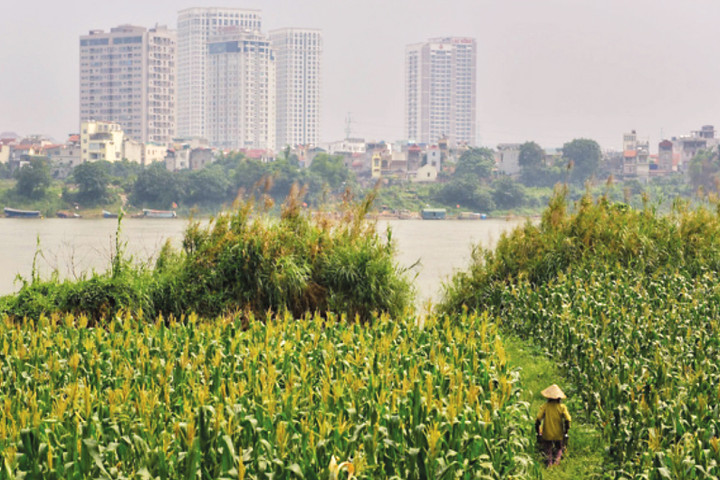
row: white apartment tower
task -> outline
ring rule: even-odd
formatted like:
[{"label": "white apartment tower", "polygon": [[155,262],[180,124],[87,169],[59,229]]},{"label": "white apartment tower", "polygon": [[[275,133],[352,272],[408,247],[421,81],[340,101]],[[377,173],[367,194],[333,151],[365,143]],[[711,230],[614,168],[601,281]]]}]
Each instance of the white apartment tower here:
[{"label": "white apartment tower", "polygon": [[269,38],[263,34],[235,29],[214,38],[208,42],[208,58],[206,78],[206,135],[211,145],[224,149],[273,149],[275,145],[275,69],[274,58]]},{"label": "white apartment tower", "polygon": [[182,137],[206,137],[206,73],[208,58],[208,41],[226,28],[233,27],[254,32],[261,31],[261,12],[257,10],[217,7],[199,7],[180,10],[178,18],[178,109],[177,113],[178,135]]},{"label": "white apartment tower", "polygon": [[287,146],[294,147],[298,145],[317,146],[320,140],[320,103],[322,36],[320,30],[299,28],[284,28],[270,32],[277,70],[277,124],[276,131],[278,152]]},{"label": "white apartment tower", "polygon": [[409,45],[406,48],[405,92],[406,96],[406,132],[408,141],[428,144],[437,142],[445,136],[452,147],[461,144],[473,145],[476,140],[476,42],[474,38],[460,37],[433,38],[424,43]]},{"label": "white apartment tower", "polygon": [[160,26],[149,29],[128,25],[123,25],[112,29],[107,33],[101,30],[93,30],[80,38],[80,122],[93,121],[117,122],[121,126],[127,136],[139,142],[164,144],[170,142],[175,133],[176,97],[175,93],[176,57],[176,32]]}]

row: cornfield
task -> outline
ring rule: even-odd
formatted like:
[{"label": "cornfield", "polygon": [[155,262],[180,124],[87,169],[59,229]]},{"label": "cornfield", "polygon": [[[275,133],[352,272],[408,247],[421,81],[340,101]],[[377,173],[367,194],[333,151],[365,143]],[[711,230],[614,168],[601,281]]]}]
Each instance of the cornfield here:
[{"label": "cornfield", "polygon": [[527,452],[527,406],[518,400],[517,374],[508,367],[505,351],[490,318],[468,314],[458,322],[445,317],[429,317],[420,328],[412,315],[391,320],[386,314],[364,325],[329,316],[278,316],[263,322],[243,322],[232,315],[205,322],[192,315],[181,322],[159,318],[155,321],[121,311],[99,328],[91,327],[86,316],[57,315],[19,322],[6,318],[0,322],[0,448],[3,463],[0,478],[51,479],[109,478],[178,479],[347,478],[351,473],[360,479],[389,478],[518,478],[530,475],[535,467]]},{"label": "cornfield", "polygon": [[547,352],[565,367],[570,381],[579,387],[574,394],[582,399],[585,411],[602,432],[615,478],[677,479],[720,478],[720,306],[720,287],[715,276],[709,274],[699,278],[689,278],[677,272],[659,273],[646,279],[624,272],[610,269],[606,272],[576,273],[538,288],[522,283],[507,290],[504,296],[504,327],[543,345]]},{"label": "cornfield", "polygon": [[577,387],[570,395],[582,399],[583,413],[601,432],[606,448],[605,474],[610,478],[669,479],[720,478],[720,285],[716,279],[720,264],[720,211],[703,207],[691,210],[680,204],[664,216],[648,206],[638,211],[600,199],[595,203],[587,196],[577,203],[575,212],[568,214],[562,194],[552,201],[539,225],[527,225],[501,240],[495,252],[476,253],[469,270],[458,274],[449,287],[443,309],[449,312],[460,305],[497,316],[503,332],[511,332],[540,346],[566,371],[569,382]]}]

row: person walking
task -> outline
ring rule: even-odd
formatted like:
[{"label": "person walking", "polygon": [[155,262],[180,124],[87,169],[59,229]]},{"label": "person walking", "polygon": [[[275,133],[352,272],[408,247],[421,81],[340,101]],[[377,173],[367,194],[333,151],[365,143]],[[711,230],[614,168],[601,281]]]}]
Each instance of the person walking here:
[{"label": "person walking", "polygon": [[547,467],[558,464],[567,445],[569,428],[570,429],[571,417],[566,405],[562,404],[561,400],[567,398],[558,385],[554,384],[541,392],[541,395],[547,399],[547,402],[541,406],[535,422],[535,429],[538,442],[545,457]]}]

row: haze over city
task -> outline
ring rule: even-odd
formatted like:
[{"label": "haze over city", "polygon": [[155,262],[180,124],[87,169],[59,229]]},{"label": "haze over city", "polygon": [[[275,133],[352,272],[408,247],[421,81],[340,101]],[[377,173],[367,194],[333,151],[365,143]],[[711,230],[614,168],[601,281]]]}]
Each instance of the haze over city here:
[{"label": "haze over city", "polygon": [[[398,140],[404,136],[404,46],[438,36],[470,36],[477,40],[477,143],[492,147],[498,143],[534,140],[547,147],[559,146],[574,137],[594,138],[605,148],[620,149],[623,132],[634,129],[653,146],[663,137],[682,135],[704,124],[719,124],[720,98],[718,91],[720,41],[716,39],[715,24],[720,15],[720,3],[709,0],[679,1],[582,1],[574,0],[524,1],[485,1],[459,0],[448,3],[428,1],[346,1],[312,0],[303,2],[250,0],[222,5],[262,10],[264,30],[288,26],[317,28],[323,31],[323,61],[321,141],[330,141],[345,137],[345,120],[350,111],[352,135],[369,139]],[[149,27],[158,24],[176,28],[178,10],[189,7],[221,5],[202,0],[145,2],[135,0],[101,5],[83,0],[70,5],[53,2],[18,2],[1,20],[0,62],[3,66],[0,78],[0,131],[15,131],[22,134],[47,134],[59,140],[78,130],[78,37],[93,29],[106,29],[125,23]]]}]

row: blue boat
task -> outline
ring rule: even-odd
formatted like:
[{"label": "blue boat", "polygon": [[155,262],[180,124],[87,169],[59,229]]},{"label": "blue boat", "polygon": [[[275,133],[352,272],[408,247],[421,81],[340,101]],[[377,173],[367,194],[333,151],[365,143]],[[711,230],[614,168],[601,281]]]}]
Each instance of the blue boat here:
[{"label": "blue boat", "polygon": [[15,209],[7,207],[4,207],[4,213],[6,217],[11,218],[41,218],[40,211],[34,210],[23,210]]},{"label": "blue boat", "polygon": [[446,209],[426,208],[421,210],[421,215],[422,219],[431,220],[440,220],[446,218]]},{"label": "blue boat", "polygon": [[109,212],[110,211],[103,210],[102,212],[103,218],[118,218],[119,215],[115,213]]}]

